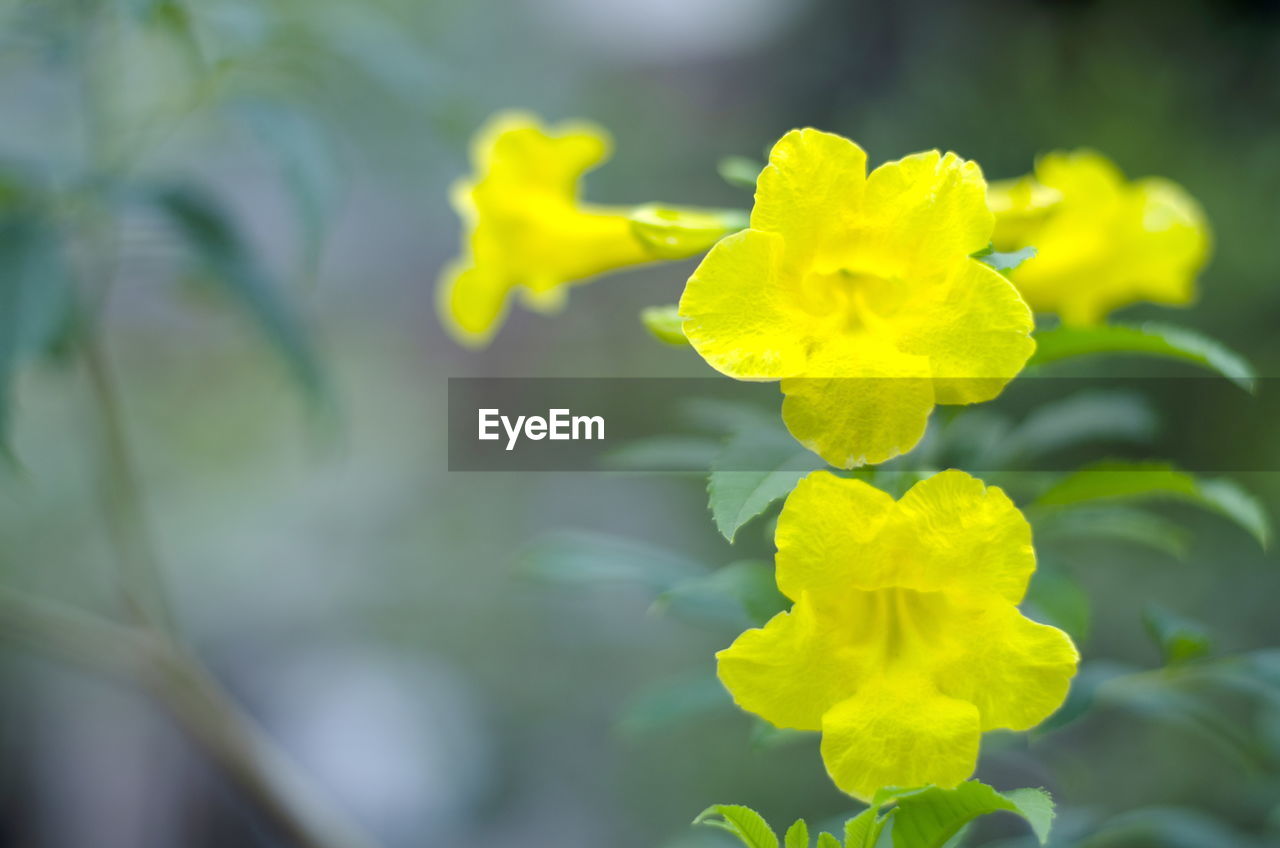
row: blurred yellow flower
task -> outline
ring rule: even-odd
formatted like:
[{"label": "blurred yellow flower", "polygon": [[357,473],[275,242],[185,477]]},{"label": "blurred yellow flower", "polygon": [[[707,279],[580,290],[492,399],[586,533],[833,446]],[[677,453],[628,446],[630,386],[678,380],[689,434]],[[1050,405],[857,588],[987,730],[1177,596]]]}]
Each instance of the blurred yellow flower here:
[{"label": "blurred yellow flower", "polygon": [[783,728],[822,731],[821,753],[831,778],[843,791],[866,801],[884,786],[958,785],[974,773],[981,732],[999,728],[1029,730],[1062,704],[1079,657],[1067,634],[1026,618],[1016,609],[1036,566],[1029,525],[1004,493],[962,472],[945,471],[917,484],[898,501],[865,483],[818,471],[803,479],[786,501],[776,530],[778,587],[795,604],[760,628],[747,631],[718,656],[718,675],[739,706]]},{"label": "blurred yellow flower", "polygon": [[992,399],[1022,367],[1033,351],[1031,312],[1007,279],[969,255],[989,245],[993,224],[980,168],[952,154],[920,153],[883,165],[866,175],[866,155],[856,144],[837,135],[806,129],[789,132],[775,145],[759,180],[749,228],[719,241],[687,282],[679,307],[688,340],[714,369],[743,380],[781,380],[784,419],[793,436],[835,466],[848,467],[885,461],[918,443],[935,403],[964,404]]},{"label": "blurred yellow flower", "polygon": [[461,255],[444,269],[439,284],[439,308],[443,322],[462,343],[484,345],[501,323],[513,291],[531,308],[550,312],[562,306],[568,284],[584,282],[601,273],[651,261],[685,257],[702,252],[737,225],[714,210],[685,210],[653,206],[633,207],[591,205],[578,199],[581,176],[608,158],[612,140],[602,128],[585,122],[571,122],[545,129],[535,116],[517,111],[496,115],[474,138],[472,146],[474,177],[454,184],[450,197],[464,224]]},{"label": "blurred yellow flower", "polygon": [[1128,182],[1112,161],[1094,151],[1048,153],[1037,161],[1034,175],[991,184],[988,200],[997,220],[992,242],[998,251],[1034,246],[1038,254],[1011,272],[1011,278],[1034,310],[1057,313],[1068,324],[1095,324],[1117,308],[1142,300],[1184,306],[1195,298],[1195,277],[1208,260],[1211,239],[1208,225],[1200,205],[1177,184],[1157,177]]}]

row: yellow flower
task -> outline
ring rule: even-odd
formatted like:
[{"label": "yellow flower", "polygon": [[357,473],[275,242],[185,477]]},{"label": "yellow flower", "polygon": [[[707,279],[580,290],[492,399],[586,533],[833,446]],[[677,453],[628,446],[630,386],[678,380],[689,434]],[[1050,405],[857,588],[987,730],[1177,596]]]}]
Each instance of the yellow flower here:
[{"label": "yellow flower", "polygon": [[475,175],[452,186],[451,199],[464,224],[462,254],[444,269],[439,284],[439,307],[443,322],[462,343],[485,344],[500,325],[513,291],[531,308],[548,312],[562,307],[568,284],[584,282],[601,273],[655,260],[687,257],[703,251],[735,227],[717,211],[592,205],[578,199],[581,176],[608,158],[612,143],[606,131],[586,122],[570,122],[548,129],[529,113],[507,112],[494,117],[473,139],[472,154]]},{"label": "yellow flower", "polygon": [[1026,618],[1016,609],[1036,565],[1029,525],[1004,493],[960,471],[945,471],[917,484],[898,501],[865,483],[817,471],[803,480],[787,499],[776,530],[778,587],[795,604],[759,629],[748,630],[718,656],[718,675],[739,706],[783,728],[822,731],[821,751],[829,774],[840,789],[866,801],[882,786],[958,785],[974,773],[981,732],[999,728],[1025,731],[1047,718],[1064,700],[1079,657],[1067,634]]},{"label": "yellow flower", "polygon": [[685,334],[710,366],[738,380],[782,380],[784,420],[795,438],[841,468],[883,461],[912,448],[920,439],[935,403],[964,404],[992,399],[1023,366],[1033,350],[1031,313],[1009,281],[969,255],[989,244],[993,223],[980,168],[952,154],[920,153],[883,165],[866,175],[866,155],[855,143],[836,135],[808,129],[789,132],[775,146],[759,179],[749,228],[717,243],[689,280],[680,302]]},{"label": "yellow flower", "polygon": [[1157,177],[1128,182],[1112,161],[1094,151],[1054,152],[1039,158],[1033,176],[992,184],[988,200],[997,220],[992,242],[998,251],[1034,246],[1038,254],[1013,271],[1012,279],[1034,310],[1057,313],[1068,324],[1096,324],[1117,308],[1142,300],[1172,305],[1187,305],[1195,298],[1195,277],[1208,260],[1211,236],[1199,204],[1177,184]]}]

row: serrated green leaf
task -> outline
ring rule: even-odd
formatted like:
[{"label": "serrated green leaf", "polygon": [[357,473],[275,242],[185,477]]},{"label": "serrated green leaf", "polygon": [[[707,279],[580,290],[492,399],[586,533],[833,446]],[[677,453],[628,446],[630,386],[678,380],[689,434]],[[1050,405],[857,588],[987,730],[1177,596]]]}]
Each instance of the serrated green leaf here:
[{"label": "serrated green leaf", "polygon": [[841,842],[834,836],[827,832],[822,832],[818,835],[816,848],[841,848]]},{"label": "serrated green leaf", "polygon": [[1202,624],[1172,611],[1156,603],[1148,603],[1143,611],[1143,622],[1148,633],[1159,648],[1166,665],[1174,665],[1206,655],[1212,647],[1213,641],[1208,629]]},{"label": "serrated green leaf", "polygon": [[741,156],[727,156],[718,161],[717,170],[720,176],[729,184],[754,191],[756,187],[757,179],[764,166],[760,161]]},{"label": "serrated green leaf", "polygon": [[1075,357],[1106,354],[1123,354],[1160,357],[1184,361],[1218,373],[1250,392],[1254,391],[1257,376],[1246,360],[1217,341],[1188,329],[1155,323],[1147,323],[1139,326],[1115,324],[1086,327],[1060,326],[1036,333],[1037,348],[1028,366],[1043,365]]},{"label": "serrated green leaf", "polygon": [[671,611],[690,619],[728,625],[740,629],[761,625],[788,606],[790,602],[777,590],[773,566],[763,562],[746,560],[729,564],[707,575],[701,575],[680,581],[659,596],[654,605],[658,611]]},{"label": "serrated green leaf", "polygon": [[1052,801],[1044,790],[1026,789],[1004,794],[979,781],[968,781],[951,790],[934,787],[905,791],[891,790],[888,798],[877,792],[877,799],[882,804],[894,804],[897,810],[893,823],[892,842],[894,848],[940,848],[964,826],[978,817],[995,812],[1012,812],[1027,820],[1042,845],[1046,843],[1054,814]]},{"label": "serrated green leaf", "polygon": [[825,463],[814,454],[800,447],[784,431],[771,427],[767,429],[743,432],[732,437],[715,460],[708,482],[709,505],[717,528],[725,538],[732,542],[738,529],[765,510],[772,503],[788,494],[804,476],[816,469],[825,467]]},{"label": "serrated green leaf", "polygon": [[683,322],[678,313],[678,305],[671,304],[647,307],[641,311],[640,317],[643,324],[653,337],[667,344],[674,346],[688,346],[689,342],[683,331]]},{"label": "serrated green leaf", "polygon": [[1036,255],[1037,251],[1035,247],[1029,246],[1010,252],[998,252],[988,245],[988,247],[971,255],[972,257],[1005,275]]},{"label": "serrated green leaf", "polygon": [[238,229],[232,216],[210,195],[198,187],[182,184],[160,188],[154,196],[157,207],[167,217],[204,269],[219,286],[256,321],[311,399],[317,402],[324,399],[326,387],[311,343],[297,315],[284,298]]},{"label": "serrated green leaf", "polygon": [[548,582],[572,584],[632,583],[648,587],[658,592],[664,591],[681,580],[703,571],[702,565],[680,554],[641,542],[616,536],[586,531],[561,530],[546,534],[530,545],[519,558],[517,568],[523,576]]},{"label": "serrated green leaf", "polygon": [[785,835],[784,842],[784,848],[809,848],[809,839],[808,826],[804,819],[798,819],[788,829]]},{"label": "serrated green leaf", "polygon": [[693,823],[719,828],[733,834],[748,848],[780,848],[777,836],[760,815],[750,808],[739,805],[712,805],[700,814]]},{"label": "serrated green leaf", "polygon": [[882,817],[879,808],[872,806],[846,822],[844,832],[844,848],[875,848],[880,838],[886,824],[896,812],[891,810],[888,817]]},{"label": "serrated green leaf", "polygon": [[1269,545],[1272,530],[1269,518],[1256,500],[1232,481],[1223,479],[1203,481],[1166,463],[1107,461],[1090,466],[1063,477],[1035,500],[1037,507],[1061,507],[1101,500],[1159,498],[1172,498],[1203,507],[1220,514],[1236,523],[1250,533],[1264,549]]}]

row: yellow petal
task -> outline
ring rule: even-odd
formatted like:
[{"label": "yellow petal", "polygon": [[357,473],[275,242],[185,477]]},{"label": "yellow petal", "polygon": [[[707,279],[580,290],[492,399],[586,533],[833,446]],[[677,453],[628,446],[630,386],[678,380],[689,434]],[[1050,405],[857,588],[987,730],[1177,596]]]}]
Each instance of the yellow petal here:
[{"label": "yellow petal", "polygon": [[442,270],[437,286],[437,306],[443,324],[458,341],[469,346],[480,346],[489,341],[506,312],[509,287],[503,280],[456,259]]},{"label": "yellow petal", "polygon": [[816,252],[835,240],[846,241],[854,228],[866,180],[866,155],[858,145],[838,135],[809,128],[787,132],[772,148],[768,164],[758,177],[754,208],[751,214],[751,228],[779,234],[785,243],[787,265],[802,265]]},{"label": "yellow petal", "polygon": [[[1008,603],[969,607],[955,616],[948,631],[951,635],[946,650],[939,646],[939,655],[945,658],[932,675],[942,692],[975,704],[980,712],[982,731],[1000,728],[1020,731],[1034,727],[1054,712],[1065,699],[1079,659],[1078,652],[1068,636],[1056,628],[1030,620]],[[981,638],[966,638],[968,634],[981,634]]]},{"label": "yellow petal", "polygon": [[890,495],[862,481],[842,478],[825,471],[815,471],[803,479],[788,496],[779,517],[775,537],[777,547],[776,578],[779,589],[788,597],[796,600],[806,591],[817,597],[840,594],[856,583],[853,577],[867,545],[881,529],[896,504]]},{"label": "yellow petal", "polygon": [[539,189],[568,197],[576,197],[582,174],[604,161],[612,153],[612,141],[608,132],[598,125],[583,121],[565,122],[549,129],[544,128],[536,116],[523,111],[507,111],[494,116],[473,138],[471,154],[476,173],[487,176],[491,183],[506,188]]},{"label": "yellow petal", "polygon": [[1030,335],[1035,326],[1030,310],[1009,280],[977,260],[964,259],[953,266],[945,281],[924,291],[897,313],[893,322],[898,347],[902,352],[929,357],[937,403],[962,404],[986,401],[996,397],[1025,364],[1036,346]]},{"label": "yellow petal", "polygon": [[728,648],[717,653],[718,675],[738,706],[762,717],[779,727],[806,730],[821,730],[823,714],[850,691],[867,671],[836,656],[838,632],[818,620],[814,608],[802,597],[790,611],[777,614],[763,627],[746,631]]},{"label": "yellow petal", "polygon": [[909,281],[939,269],[945,269],[989,244],[995,220],[987,205],[985,180],[978,165],[948,152],[944,157],[934,150],[909,156],[877,167],[867,178],[861,234],[845,266],[890,275]]},{"label": "yellow petal", "polygon": [[879,463],[912,449],[922,438],[935,401],[928,358],[901,353],[886,340],[871,333],[833,337],[809,357],[803,376],[783,380],[780,387],[786,396],[782,408],[784,423],[795,438],[835,467],[851,468],[870,463]]},{"label": "yellow petal", "polygon": [[949,470],[934,475],[914,485],[898,502],[875,541],[874,553],[864,556],[860,571],[859,586],[899,586],[925,592],[951,592],[975,598],[1000,598],[1014,604],[1021,600],[1036,565],[1029,523],[999,487],[987,485],[962,471]]},{"label": "yellow petal", "polygon": [[718,242],[690,277],[680,301],[679,311],[684,320],[684,331],[694,348],[715,369],[737,379],[776,379],[797,373],[804,367],[811,320],[799,307],[794,292],[794,281],[784,275],[780,266],[782,243],[777,235],[748,228]]},{"label": "yellow petal", "polygon": [[978,710],[972,703],[943,695],[928,681],[918,677],[880,678],[830,709],[823,717],[821,751],[828,772],[839,789],[868,802],[879,788],[889,786],[912,787],[932,784],[950,789],[971,776],[976,766],[980,737]]}]

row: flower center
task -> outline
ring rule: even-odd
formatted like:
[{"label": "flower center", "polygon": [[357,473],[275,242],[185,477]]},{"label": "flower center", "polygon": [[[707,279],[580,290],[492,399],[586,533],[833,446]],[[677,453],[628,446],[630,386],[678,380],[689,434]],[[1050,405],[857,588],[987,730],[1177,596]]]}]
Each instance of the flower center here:
[{"label": "flower center", "polygon": [[850,612],[850,636],[861,651],[870,648],[878,654],[885,665],[912,664],[935,651],[943,633],[949,605],[946,595],[940,592],[924,592],[905,588],[892,587],[876,590],[857,592]]},{"label": "flower center", "polygon": [[809,312],[815,316],[833,321],[842,330],[849,332],[874,331],[883,326],[886,319],[896,311],[906,293],[900,280],[872,273],[841,268],[831,271],[812,271],[805,276],[802,285],[802,301]]}]

